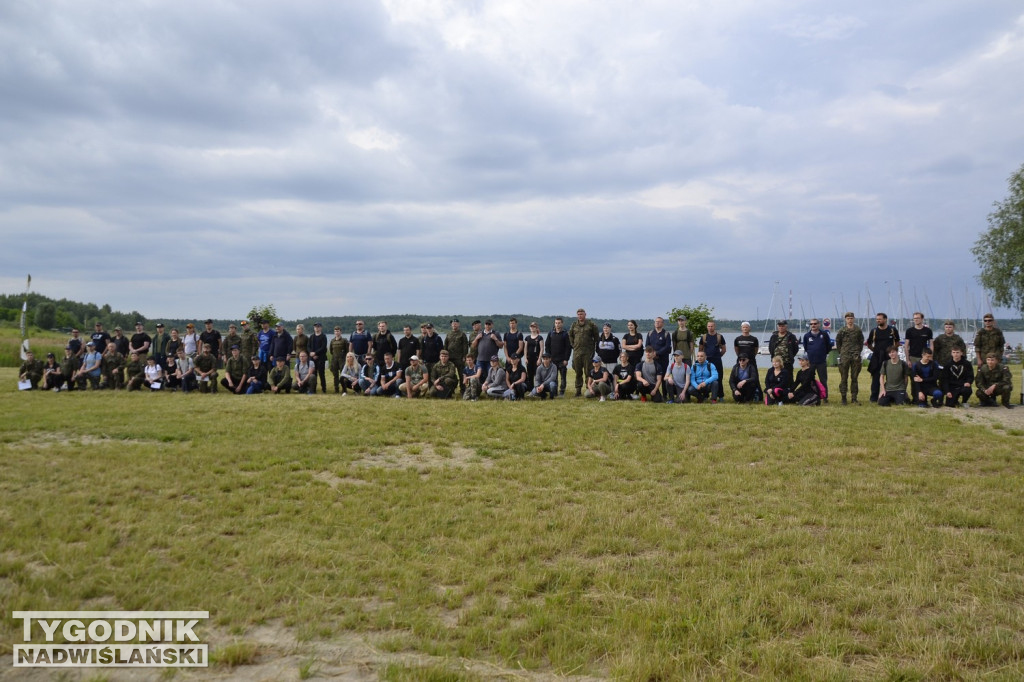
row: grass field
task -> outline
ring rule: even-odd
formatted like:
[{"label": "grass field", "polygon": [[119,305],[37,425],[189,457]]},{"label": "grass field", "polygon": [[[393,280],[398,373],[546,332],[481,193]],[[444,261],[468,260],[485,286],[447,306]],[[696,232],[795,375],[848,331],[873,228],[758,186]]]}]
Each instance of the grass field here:
[{"label": "grass field", "polygon": [[[0,678],[13,679],[11,644],[22,640],[12,610],[103,609],[207,609],[216,665],[204,674],[267,679],[342,675],[355,642],[369,652],[356,668],[369,679],[544,679],[565,675],[636,680],[699,679],[1024,679],[1024,439],[1020,430],[967,424],[939,411],[910,408],[620,404],[573,400],[509,403],[418,402],[334,396],[250,396],[119,393],[16,393],[13,369],[0,370],[0,451],[0,601],[6,614],[0,639]],[[79,679],[118,679],[93,669]]]}]

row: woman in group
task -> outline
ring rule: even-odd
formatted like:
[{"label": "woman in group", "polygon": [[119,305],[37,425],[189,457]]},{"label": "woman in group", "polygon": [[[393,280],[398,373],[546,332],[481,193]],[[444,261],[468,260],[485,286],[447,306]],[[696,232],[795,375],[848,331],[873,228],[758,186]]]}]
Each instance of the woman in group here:
[{"label": "woman in group", "polygon": [[807,354],[802,352],[797,356],[800,367],[794,383],[788,394],[790,400],[800,405],[810,406],[820,404],[821,398],[815,378],[815,370],[811,367]]},{"label": "woman in group", "polygon": [[170,331],[170,338],[167,342],[165,349],[165,353],[167,358],[171,359],[171,363],[177,356],[177,349],[182,346],[182,341],[179,334],[179,330],[173,327]]},{"label": "woman in group", "polygon": [[186,326],[186,333],[182,340],[185,352],[187,356],[194,359],[198,352],[200,340],[194,324],[190,322]]},{"label": "woman in group", "polygon": [[508,364],[506,368],[506,379],[508,384],[508,388],[503,394],[504,399],[509,400],[518,400],[524,397],[526,390],[526,386],[527,374],[522,364],[518,355],[514,353],[510,353],[508,357]]},{"label": "woman in group", "polygon": [[485,382],[481,386],[483,394],[489,397],[496,398],[503,398],[505,392],[508,388],[506,371],[500,365],[499,359],[497,355],[493,355],[490,359],[490,368],[487,374]]},{"label": "woman in group", "polygon": [[162,389],[165,376],[163,368],[157,363],[154,357],[151,355],[147,357],[146,365],[144,369],[144,384],[152,391]]},{"label": "woman in group", "polygon": [[57,361],[53,353],[48,353],[43,368],[43,390],[58,390],[63,386],[65,379],[60,365]]},{"label": "woman in group", "polygon": [[626,352],[633,370],[639,362],[643,359],[644,349],[644,337],[638,332],[636,320],[629,320],[627,323],[627,333],[622,338],[620,348]]},{"label": "woman in group", "polygon": [[525,344],[526,386],[526,390],[531,391],[534,387],[534,380],[540,361],[541,354],[544,350],[544,337],[540,334],[538,322],[534,321],[529,326],[529,335],[524,338]]},{"label": "woman in group", "polygon": [[772,368],[769,369],[765,377],[764,390],[765,404],[768,405],[773,403],[782,404],[790,401],[790,392],[792,380],[790,372],[784,367],[782,358],[779,356],[772,357]]},{"label": "woman in group", "polygon": [[308,352],[309,337],[304,333],[304,325],[298,324],[295,330],[295,335],[293,338],[293,354],[296,358],[303,352]]},{"label": "woman in group", "polygon": [[635,375],[635,363],[631,362],[627,350],[623,349],[620,354],[619,361],[612,372],[613,388],[611,395],[611,400],[629,399],[633,397],[637,389]]},{"label": "woman in group", "polygon": [[359,384],[360,368],[355,353],[347,352],[345,358],[345,362],[340,371],[341,391],[343,395],[347,394],[349,388],[355,392],[359,392]]},{"label": "woman in group", "polygon": [[262,393],[268,382],[268,370],[262,363],[258,355],[253,355],[251,365],[247,370],[243,379],[246,394],[255,394]]}]

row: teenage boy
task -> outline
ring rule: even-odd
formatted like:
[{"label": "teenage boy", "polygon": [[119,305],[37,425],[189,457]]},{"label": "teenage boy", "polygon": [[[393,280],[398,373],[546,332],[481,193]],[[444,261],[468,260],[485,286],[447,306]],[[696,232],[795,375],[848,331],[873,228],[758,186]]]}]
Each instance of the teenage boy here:
[{"label": "teenage boy", "polygon": [[931,349],[927,347],[920,348],[921,358],[912,367],[912,382],[915,401],[919,407],[928,407],[929,400],[932,407],[942,407],[943,393],[939,387],[940,371],[933,359]]},{"label": "teenage boy", "polygon": [[950,352],[951,358],[942,369],[941,378],[941,384],[945,399],[945,406],[950,407],[957,407],[960,403],[966,408],[973,391],[972,388],[975,377],[973,365],[966,360],[964,352],[958,347],[953,347]]},{"label": "teenage boy", "polygon": [[1012,393],[1012,379],[1009,368],[1001,363],[995,352],[989,352],[986,357],[986,364],[978,370],[975,381],[977,388],[976,394],[980,401],[982,406],[995,406],[997,397],[1001,397],[1002,406],[1008,409],[1014,408],[1010,401]]},{"label": "teenage boy", "polygon": [[880,384],[877,402],[878,406],[901,405],[907,402],[906,384],[910,374],[910,370],[906,363],[899,358],[898,345],[890,345],[887,350],[889,359],[880,366],[878,374]]}]

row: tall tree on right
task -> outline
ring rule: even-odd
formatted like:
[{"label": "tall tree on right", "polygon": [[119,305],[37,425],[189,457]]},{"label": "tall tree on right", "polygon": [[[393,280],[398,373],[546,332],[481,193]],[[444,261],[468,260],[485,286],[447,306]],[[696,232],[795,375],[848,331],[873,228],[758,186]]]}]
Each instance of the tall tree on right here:
[{"label": "tall tree on right", "polygon": [[1008,178],[1009,194],[1003,201],[994,203],[994,209],[988,216],[989,229],[981,234],[971,250],[980,268],[979,281],[990,294],[994,305],[1013,308],[1024,313],[1024,164]]}]

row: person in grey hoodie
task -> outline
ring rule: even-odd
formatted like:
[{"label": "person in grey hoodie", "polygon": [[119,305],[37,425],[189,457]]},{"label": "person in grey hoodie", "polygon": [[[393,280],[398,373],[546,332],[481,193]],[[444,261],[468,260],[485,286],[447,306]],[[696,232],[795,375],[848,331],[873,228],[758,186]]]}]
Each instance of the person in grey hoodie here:
[{"label": "person in grey hoodie", "polygon": [[534,397],[538,397],[542,400],[546,398],[554,399],[559,393],[558,388],[559,372],[558,368],[552,361],[551,353],[545,352],[541,356],[541,362],[536,371],[534,379],[534,387],[530,395]]},{"label": "person in grey hoodie", "polygon": [[485,382],[481,386],[483,393],[491,397],[501,399],[505,391],[509,388],[507,383],[506,372],[500,365],[500,361],[498,355],[492,355],[490,359],[490,365]]}]

